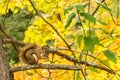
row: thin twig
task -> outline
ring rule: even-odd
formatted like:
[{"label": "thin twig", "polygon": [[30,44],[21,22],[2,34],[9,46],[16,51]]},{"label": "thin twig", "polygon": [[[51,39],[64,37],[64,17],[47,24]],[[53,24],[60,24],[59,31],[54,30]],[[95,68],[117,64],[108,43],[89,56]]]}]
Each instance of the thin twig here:
[{"label": "thin twig", "polygon": [[78,64],[81,68],[81,70],[80,70],[84,78],[86,79],[86,75],[84,71],[83,70],[82,66],[79,64]]},{"label": "thin twig", "polygon": [[[120,24],[116,22],[113,16],[112,12],[108,11],[110,13],[112,20],[115,25],[120,26]],[[104,3],[107,7],[107,4],[104,0]]]},{"label": "thin twig", "polygon": [[51,79],[51,73],[50,69],[48,69],[49,77],[48,76],[47,80]]},{"label": "thin twig", "polygon": [[54,49],[49,49],[50,54],[51,53],[55,53],[55,54],[60,56],[68,60],[76,63],[83,64],[87,66],[89,66],[101,69],[102,70],[104,70],[112,74],[116,74],[116,72],[114,70],[106,68],[102,66],[100,66],[96,64],[91,64],[90,62],[82,61],[79,62],[76,58],[71,57],[63,53],[59,52]]},{"label": "thin twig", "polygon": [[[80,17],[79,13],[76,14],[78,14],[78,18],[81,23],[82,28],[83,32],[83,35],[86,36],[85,30]],[[86,68],[85,70],[85,74],[84,72],[81,68],[81,72],[85,80],[86,80]],[[80,67],[82,66],[80,65],[79,65]],[[74,51],[73,50],[73,52],[74,52]],[[86,66],[86,65],[85,64],[85,66]]]},{"label": "thin twig", "polygon": [[120,24],[116,22],[114,18],[112,13],[110,12],[109,12],[111,16],[112,20],[115,25],[120,26]]},{"label": "thin twig", "polygon": [[40,76],[44,78],[48,78],[50,77],[46,77],[41,74],[35,69],[33,70]]},{"label": "thin twig", "polygon": [[[91,37],[91,31],[90,20],[88,23],[89,29],[89,33]],[[89,0],[88,9],[88,13],[90,13],[90,0]]]},{"label": "thin twig", "polygon": [[78,18],[81,23],[82,31],[83,29],[83,34],[86,36],[85,30],[80,17],[79,13],[76,14],[78,14]]},{"label": "thin twig", "polygon": [[119,0],[117,0],[117,18],[119,18],[119,12],[120,14],[119,5],[120,4]]},{"label": "thin twig", "polygon": [[53,0],[49,1],[45,0],[44,1],[49,4],[53,2]]},{"label": "thin twig", "polygon": [[[84,70],[86,77],[85,75],[85,80],[86,80],[87,72],[87,64],[85,63],[84,67],[85,66]],[[88,54],[88,50],[85,55],[85,62],[89,61],[87,60]]]},{"label": "thin twig", "polygon": [[104,63],[99,59],[98,59],[92,55],[90,54],[88,54],[88,55],[96,60],[97,60],[101,63],[107,67],[112,70],[113,69]]},{"label": "thin twig", "polygon": [[[97,8],[95,10],[92,14],[92,15],[96,15],[95,14],[98,10],[100,6],[100,4],[98,4]],[[102,0],[101,3],[102,3],[106,0]]]}]

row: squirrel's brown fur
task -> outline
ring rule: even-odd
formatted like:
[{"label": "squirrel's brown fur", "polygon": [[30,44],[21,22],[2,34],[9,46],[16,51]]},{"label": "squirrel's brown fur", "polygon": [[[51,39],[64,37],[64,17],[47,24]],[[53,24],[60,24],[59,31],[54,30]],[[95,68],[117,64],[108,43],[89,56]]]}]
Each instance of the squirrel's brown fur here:
[{"label": "squirrel's brown fur", "polygon": [[30,65],[34,64],[38,64],[38,60],[42,58],[47,58],[48,56],[48,52],[47,51],[48,47],[45,46],[41,47],[34,44],[29,44],[25,45],[20,51],[20,53],[19,56],[21,61],[27,64],[32,64]]}]

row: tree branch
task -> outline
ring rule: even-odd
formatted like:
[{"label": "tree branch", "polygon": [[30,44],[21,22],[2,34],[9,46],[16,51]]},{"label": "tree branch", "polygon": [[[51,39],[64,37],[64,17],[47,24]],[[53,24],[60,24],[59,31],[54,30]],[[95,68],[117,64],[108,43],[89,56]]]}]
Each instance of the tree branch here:
[{"label": "tree branch", "polygon": [[100,66],[96,64],[93,64],[89,62],[85,61],[80,61],[80,63],[77,59],[62,53],[57,51],[58,50],[53,49],[49,49],[49,52],[52,53],[53,53],[62,57],[66,59],[75,63],[78,63],[84,65],[89,66],[103,70],[104,70],[112,74],[116,74],[116,72],[114,70],[106,68],[107,67]]},{"label": "tree branch", "polygon": [[[70,65],[56,64],[40,64],[36,65],[32,65],[20,66],[15,67],[11,68],[10,67],[10,72],[14,72],[26,70],[35,69],[56,69],[69,70],[81,70],[81,67],[77,66],[73,65],[75,66]],[[89,66],[92,66],[96,68],[98,68],[102,70],[106,71],[112,74],[117,74],[115,72],[109,69],[96,65],[90,65],[90,64],[86,62],[86,63],[88,67]],[[80,63],[84,64],[85,62],[84,61],[80,62]]]},{"label": "tree branch", "polygon": [[25,46],[27,44],[21,41],[16,40],[7,38],[5,38],[4,40],[3,38],[3,43],[14,43],[14,45]]},{"label": "tree branch", "polygon": [[56,69],[69,70],[80,70],[82,69],[78,66],[65,65],[61,64],[39,64],[37,65],[32,65],[20,66],[14,67],[10,69],[11,72],[15,72],[20,71],[32,69],[40,69],[38,68],[43,69]]}]

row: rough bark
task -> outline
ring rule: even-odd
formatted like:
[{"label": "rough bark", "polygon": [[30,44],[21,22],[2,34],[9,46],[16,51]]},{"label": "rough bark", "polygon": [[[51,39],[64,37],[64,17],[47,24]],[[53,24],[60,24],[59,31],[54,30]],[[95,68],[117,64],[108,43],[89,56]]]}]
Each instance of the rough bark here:
[{"label": "rough bark", "polygon": [[9,63],[8,62],[5,54],[2,46],[2,40],[0,36],[0,80],[13,80],[12,73],[10,73],[9,69],[10,67],[9,68]]}]

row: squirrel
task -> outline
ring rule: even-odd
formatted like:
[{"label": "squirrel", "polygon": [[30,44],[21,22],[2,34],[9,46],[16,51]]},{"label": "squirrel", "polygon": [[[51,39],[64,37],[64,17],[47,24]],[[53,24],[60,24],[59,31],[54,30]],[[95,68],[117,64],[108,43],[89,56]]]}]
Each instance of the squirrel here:
[{"label": "squirrel", "polygon": [[44,46],[40,47],[42,46],[38,46],[35,44],[27,44],[20,50],[19,59],[20,57],[20,61],[24,62],[26,64],[33,65],[34,64],[38,64],[38,60],[41,59],[47,59],[49,54],[48,49],[50,47],[46,46]]}]

